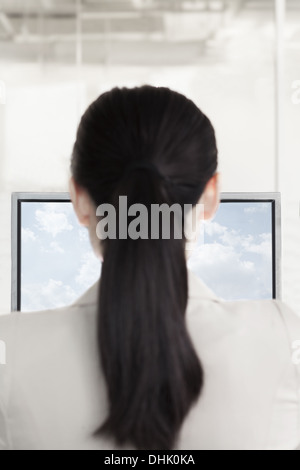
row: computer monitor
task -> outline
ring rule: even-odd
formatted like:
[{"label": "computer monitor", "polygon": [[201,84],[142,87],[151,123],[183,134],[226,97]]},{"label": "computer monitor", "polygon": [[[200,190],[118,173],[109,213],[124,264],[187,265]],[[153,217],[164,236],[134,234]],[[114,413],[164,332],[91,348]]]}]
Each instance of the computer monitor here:
[{"label": "computer monitor", "polygon": [[[101,272],[101,263],[91,248],[87,229],[78,224],[68,193],[13,193],[12,198],[12,311],[28,312],[61,307],[72,303],[94,283],[99,279]],[[220,207],[214,219],[203,224],[204,236],[189,257],[188,266],[216,295],[225,300],[279,299],[281,295],[280,263],[281,257],[281,239],[280,226],[281,222],[280,193],[222,193]]]}]

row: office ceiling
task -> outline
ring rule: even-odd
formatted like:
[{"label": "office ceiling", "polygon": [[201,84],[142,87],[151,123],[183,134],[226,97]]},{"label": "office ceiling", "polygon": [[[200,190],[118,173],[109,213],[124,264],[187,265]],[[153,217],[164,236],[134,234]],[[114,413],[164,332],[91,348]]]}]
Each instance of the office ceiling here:
[{"label": "office ceiling", "polygon": [[[274,13],[274,0],[0,0],[0,59],[11,60],[37,60],[72,62],[79,60],[89,63],[154,63],[187,63],[202,54],[207,43],[230,17],[246,11],[269,15]],[[288,0],[290,8],[300,9],[300,0]]]}]

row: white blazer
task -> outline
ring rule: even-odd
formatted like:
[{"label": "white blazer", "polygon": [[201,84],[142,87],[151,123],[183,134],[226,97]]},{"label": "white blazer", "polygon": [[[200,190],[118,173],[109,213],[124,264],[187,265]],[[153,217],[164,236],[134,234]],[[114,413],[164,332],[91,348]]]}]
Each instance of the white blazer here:
[{"label": "white blazer", "polygon": [[[181,431],[178,450],[212,449],[296,449],[300,442],[300,372],[299,359],[300,319],[281,302],[271,301],[248,301],[228,303],[220,300],[200,281],[189,272],[189,300],[186,318],[189,332],[205,371],[205,385],[201,396],[187,417]],[[0,365],[0,449],[27,450],[101,449],[116,450],[113,442],[105,439],[92,437],[93,433],[104,420],[107,410],[107,403],[105,383],[98,365],[96,333],[96,311],[98,282],[72,305],[66,308],[29,314],[14,313],[0,318],[0,339],[6,343],[6,365]]]}]

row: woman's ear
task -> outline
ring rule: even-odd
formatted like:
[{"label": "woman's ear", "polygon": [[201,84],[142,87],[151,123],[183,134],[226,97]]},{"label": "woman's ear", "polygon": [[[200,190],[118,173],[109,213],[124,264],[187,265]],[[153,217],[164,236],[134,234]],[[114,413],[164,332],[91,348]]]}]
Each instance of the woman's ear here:
[{"label": "woman's ear", "polygon": [[212,219],[218,209],[220,201],[219,180],[219,173],[216,173],[208,182],[205,188],[200,200],[200,204],[204,204],[204,219],[207,220]]},{"label": "woman's ear", "polygon": [[69,190],[72,203],[76,214],[80,224],[86,227],[89,227],[91,223],[91,219],[95,211],[94,210],[92,202],[86,190],[77,184],[72,176],[69,182]]}]

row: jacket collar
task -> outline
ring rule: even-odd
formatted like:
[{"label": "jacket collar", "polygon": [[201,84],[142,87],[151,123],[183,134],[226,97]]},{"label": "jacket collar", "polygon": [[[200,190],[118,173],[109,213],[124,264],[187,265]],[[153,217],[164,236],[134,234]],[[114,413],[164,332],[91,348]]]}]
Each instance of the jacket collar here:
[{"label": "jacket collar", "polygon": [[[189,299],[209,300],[214,301],[219,301],[218,297],[190,270],[188,270]],[[73,303],[74,306],[96,305],[98,301],[98,296],[100,279],[95,284],[90,287],[86,292]]]},{"label": "jacket collar", "polygon": [[200,278],[195,275],[192,271],[188,269],[188,273],[189,295],[189,299],[209,300],[214,301],[220,301],[220,300],[200,279]]},{"label": "jacket collar", "polygon": [[100,280],[99,280],[94,284],[81,296],[71,305],[75,306],[94,305],[96,305],[98,301],[98,294],[100,286]]}]

